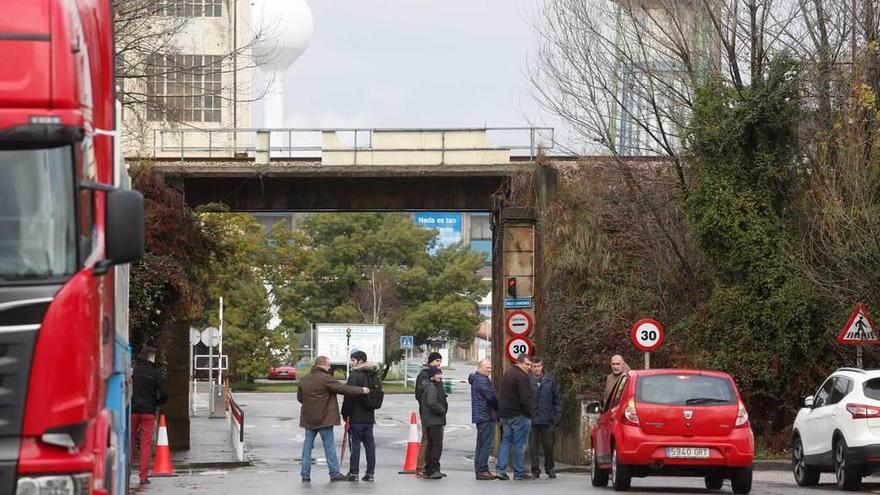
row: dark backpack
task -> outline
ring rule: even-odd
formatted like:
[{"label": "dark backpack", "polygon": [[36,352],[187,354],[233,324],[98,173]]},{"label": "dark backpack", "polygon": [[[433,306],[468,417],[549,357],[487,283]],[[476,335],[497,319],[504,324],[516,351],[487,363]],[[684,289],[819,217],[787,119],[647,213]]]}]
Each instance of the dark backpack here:
[{"label": "dark backpack", "polygon": [[381,409],[384,398],[384,392],[381,386],[381,379],[378,373],[370,375],[369,380],[370,393],[367,397],[369,404],[372,409]]}]

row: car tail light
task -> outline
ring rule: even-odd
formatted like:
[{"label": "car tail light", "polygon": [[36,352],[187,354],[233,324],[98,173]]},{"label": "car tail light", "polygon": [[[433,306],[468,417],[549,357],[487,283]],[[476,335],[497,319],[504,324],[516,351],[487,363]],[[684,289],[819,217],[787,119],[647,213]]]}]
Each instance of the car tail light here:
[{"label": "car tail light", "polygon": [[748,425],[749,417],[746,409],[743,403],[739,400],[738,407],[738,411],[735,424],[736,427],[740,427]]},{"label": "car tail light", "polygon": [[846,405],[847,411],[852,415],[852,419],[857,419],[880,418],[880,407],[860,404],[851,403]]},{"label": "car tail light", "polygon": [[638,426],[640,422],[635,405],[634,400],[631,399],[627,405],[624,414],[625,421],[633,425]]}]

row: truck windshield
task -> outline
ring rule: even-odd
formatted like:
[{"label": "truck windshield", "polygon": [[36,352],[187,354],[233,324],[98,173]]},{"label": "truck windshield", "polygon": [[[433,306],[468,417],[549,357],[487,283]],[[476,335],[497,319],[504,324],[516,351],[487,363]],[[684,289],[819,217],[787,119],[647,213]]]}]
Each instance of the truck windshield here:
[{"label": "truck windshield", "polygon": [[76,267],[74,180],[73,154],[71,146],[64,146],[48,149],[0,150],[0,282],[4,282],[64,276],[72,274]]}]

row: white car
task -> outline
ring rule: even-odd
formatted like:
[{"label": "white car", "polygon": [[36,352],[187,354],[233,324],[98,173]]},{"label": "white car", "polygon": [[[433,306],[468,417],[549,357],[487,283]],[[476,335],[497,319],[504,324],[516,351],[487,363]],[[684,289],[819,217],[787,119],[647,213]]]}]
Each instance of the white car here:
[{"label": "white car", "polygon": [[799,486],[817,485],[821,472],[835,472],[838,488],[845,490],[859,489],[863,477],[871,474],[872,470],[880,467],[880,370],[864,370],[852,368],[841,368],[829,376],[818,389],[814,396],[807,397],[794,422],[792,442],[792,460],[794,477]]}]

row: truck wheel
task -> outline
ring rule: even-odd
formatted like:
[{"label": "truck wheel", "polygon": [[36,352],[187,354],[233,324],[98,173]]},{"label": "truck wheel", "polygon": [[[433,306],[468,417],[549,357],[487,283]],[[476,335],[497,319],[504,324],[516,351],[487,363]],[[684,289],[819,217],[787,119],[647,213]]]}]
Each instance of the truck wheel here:
[{"label": "truck wheel", "polygon": [[596,456],[595,449],[591,447],[591,457],[592,457],[590,473],[592,486],[597,487],[605,487],[608,485],[609,477],[608,471],[600,468],[598,464],[598,460]]},{"label": "truck wheel", "polygon": [[792,467],[795,480],[798,486],[814,486],[818,484],[821,472],[814,466],[807,466],[801,438],[798,435],[794,440],[792,448]]},{"label": "truck wheel", "polygon": [[631,485],[631,473],[629,467],[621,463],[618,457],[616,446],[612,444],[612,462],[611,479],[612,485],[615,491],[628,491]]},{"label": "truck wheel", "polygon": [[737,468],[733,473],[731,480],[731,485],[733,493],[738,494],[747,494],[750,492],[752,485],[752,476],[753,472],[751,467],[746,468]]},{"label": "truck wheel", "polygon": [[847,460],[847,445],[844,439],[840,438],[835,445],[834,454],[834,465],[837,485],[839,489],[849,491],[856,490],[860,487],[862,480],[861,474],[858,470],[858,466],[856,466]]}]

